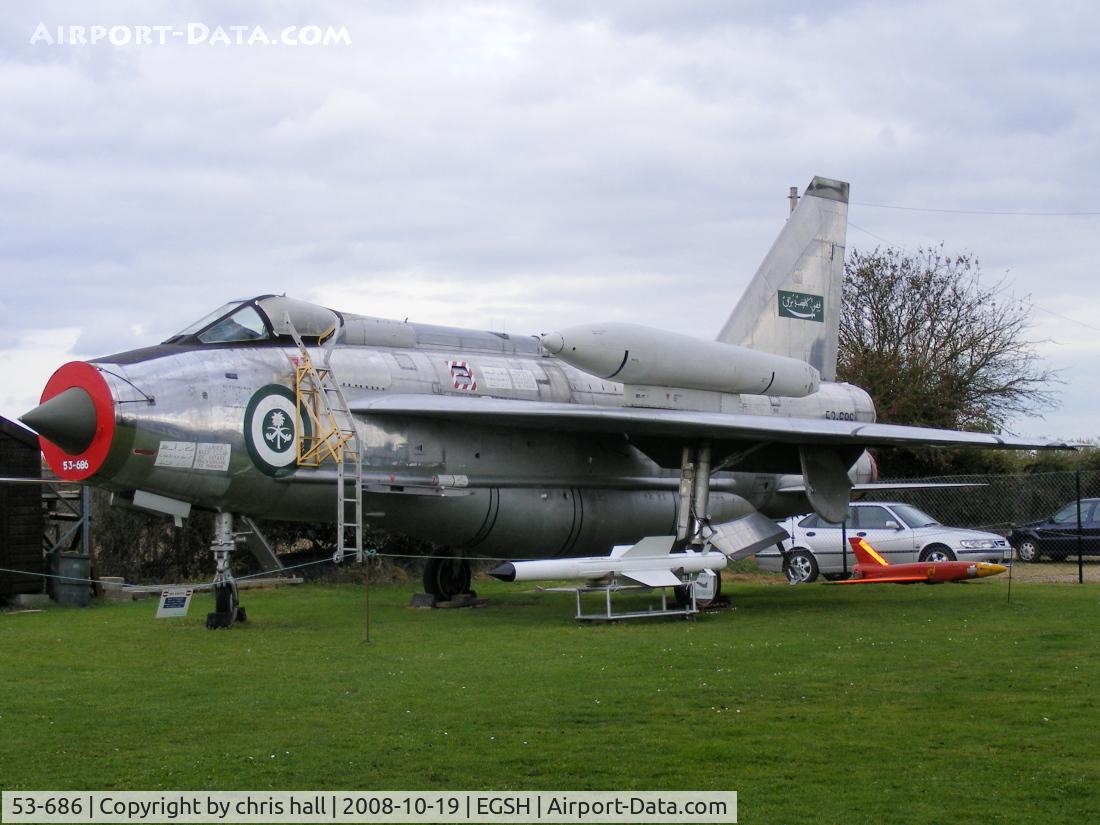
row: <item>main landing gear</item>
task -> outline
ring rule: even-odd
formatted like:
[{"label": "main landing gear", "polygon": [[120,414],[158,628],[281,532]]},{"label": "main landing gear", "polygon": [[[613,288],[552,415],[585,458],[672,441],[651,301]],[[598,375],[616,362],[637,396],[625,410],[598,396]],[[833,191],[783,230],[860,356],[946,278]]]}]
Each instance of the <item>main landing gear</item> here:
[{"label": "main landing gear", "polygon": [[[702,553],[705,543],[705,529],[709,524],[707,515],[712,467],[711,448],[709,442],[702,442],[697,446],[687,446],[683,447],[677,507],[677,545]],[[693,581],[673,589],[677,606],[683,607],[692,603],[692,588],[694,589],[695,605],[699,610],[727,602],[721,595],[722,582],[720,573],[708,570],[700,572]]]},{"label": "main landing gear", "polygon": [[461,596],[476,597],[476,593],[471,590],[471,569],[469,561],[463,558],[449,556],[445,557],[432,557],[427,560],[423,576],[424,592],[433,597],[436,602],[449,602]]}]

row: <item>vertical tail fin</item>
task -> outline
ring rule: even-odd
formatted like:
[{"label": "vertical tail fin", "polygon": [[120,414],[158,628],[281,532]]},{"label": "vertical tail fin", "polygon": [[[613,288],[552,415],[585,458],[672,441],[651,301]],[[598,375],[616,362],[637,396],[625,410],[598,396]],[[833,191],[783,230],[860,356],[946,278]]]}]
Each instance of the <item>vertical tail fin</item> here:
[{"label": "vertical tail fin", "polygon": [[859,563],[872,566],[890,567],[889,563],[874,549],[872,545],[863,538],[859,537],[851,537],[849,542],[856,556]]},{"label": "vertical tail fin", "polygon": [[849,187],[848,183],[815,176],[719,334],[717,340],[767,352],[801,359],[816,367],[824,380],[835,381],[844,265]]}]

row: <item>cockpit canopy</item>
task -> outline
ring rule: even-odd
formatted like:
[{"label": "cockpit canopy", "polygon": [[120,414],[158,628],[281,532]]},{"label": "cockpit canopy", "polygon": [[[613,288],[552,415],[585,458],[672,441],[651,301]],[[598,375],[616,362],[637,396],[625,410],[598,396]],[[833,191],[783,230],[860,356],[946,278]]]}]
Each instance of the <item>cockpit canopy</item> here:
[{"label": "cockpit canopy", "polygon": [[170,338],[164,343],[192,343],[209,344],[271,342],[285,342],[292,339],[292,328],[305,340],[312,342],[323,341],[336,332],[343,320],[337,312],[320,306],[282,296],[268,295],[252,299],[229,302]]}]

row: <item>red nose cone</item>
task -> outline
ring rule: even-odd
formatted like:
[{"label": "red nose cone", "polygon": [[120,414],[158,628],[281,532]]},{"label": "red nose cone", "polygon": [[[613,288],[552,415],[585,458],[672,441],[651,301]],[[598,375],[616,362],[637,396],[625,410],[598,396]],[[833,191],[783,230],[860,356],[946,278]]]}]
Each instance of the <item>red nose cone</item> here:
[{"label": "red nose cone", "polygon": [[[99,369],[86,362],[71,362],[62,366],[52,375],[42,393],[40,406],[25,416],[26,422],[33,427],[36,420],[42,421],[39,439],[41,449],[49,465],[59,478],[71,481],[81,481],[95,474],[104,464],[112,443],[115,429],[115,414],[112,394]],[[68,392],[68,397],[47,408],[47,403]],[[54,431],[63,446],[48,439],[48,431]],[[69,392],[75,388],[84,392]]]}]

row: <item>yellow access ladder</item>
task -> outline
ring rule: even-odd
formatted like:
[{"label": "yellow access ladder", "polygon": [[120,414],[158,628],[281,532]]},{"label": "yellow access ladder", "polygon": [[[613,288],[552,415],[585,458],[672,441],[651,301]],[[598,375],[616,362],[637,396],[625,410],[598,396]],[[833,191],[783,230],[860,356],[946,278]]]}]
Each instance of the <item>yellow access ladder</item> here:
[{"label": "yellow access ladder", "polygon": [[323,366],[317,367],[288,315],[285,320],[300,353],[294,361],[296,406],[310,417],[310,433],[300,432],[297,439],[297,465],[307,467],[319,467],[329,459],[335,464],[337,477],[337,545],[333,558],[337,564],[349,555],[354,555],[356,561],[363,562],[362,448],[359,435],[345,395],[331,368],[330,360],[339,329],[333,330],[324,349]]}]

